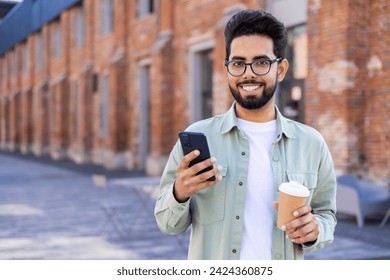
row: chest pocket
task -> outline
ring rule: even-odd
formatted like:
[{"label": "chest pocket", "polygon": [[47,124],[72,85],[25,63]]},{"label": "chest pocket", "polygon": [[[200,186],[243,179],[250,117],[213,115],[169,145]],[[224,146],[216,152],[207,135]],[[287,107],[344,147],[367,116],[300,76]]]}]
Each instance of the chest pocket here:
[{"label": "chest pocket", "polygon": [[193,223],[197,223],[202,225],[206,225],[214,223],[220,221],[224,219],[225,211],[226,186],[227,186],[225,177],[227,173],[227,165],[220,164],[223,168],[221,172],[216,176],[222,176],[223,178],[221,182],[216,185],[209,187],[198,192],[193,198],[191,202],[192,203],[191,208]]},{"label": "chest pocket", "polygon": [[287,170],[287,175],[288,181],[295,181],[305,186],[309,189],[310,193],[310,195],[306,203],[310,203],[313,193],[313,192],[317,186],[318,174],[317,172],[305,171],[292,171]]}]

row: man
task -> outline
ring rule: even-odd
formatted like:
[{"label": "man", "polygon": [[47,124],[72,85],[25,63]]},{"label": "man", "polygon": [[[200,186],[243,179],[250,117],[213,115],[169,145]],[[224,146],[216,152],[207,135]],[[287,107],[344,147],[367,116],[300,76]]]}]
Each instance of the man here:
[{"label": "man", "polygon": [[[284,118],[275,105],[275,91],[277,84],[283,80],[289,65],[283,57],[287,43],[287,33],[284,25],[270,14],[263,11],[246,10],[238,13],[229,20],[225,29],[226,57],[225,63],[230,90],[235,100],[229,111],[222,115],[198,122],[190,126],[187,131],[203,132],[207,137],[212,158],[190,167],[188,163],[199,155],[199,150],[184,156],[179,140],[172,151],[162,177],[160,195],[156,201],[155,215],[160,231],[170,234],[177,234],[186,230],[191,223],[192,227],[188,258],[193,259],[303,259],[303,250],[309,251],[321,248],[331,243],[336,223],[335,214],[335,201],[336,183],[331,156],[323,139],[319,133],[310,127]],[[294,211],[295,219],[284,225],[283,230],[279,230],[276,226],[278,192],[277,187],[285,181],[297,181],[311,190],[307,205]],[[215,167],[210,171],[197,175],[199,171],[209,166]],[[206,181],[213,176],[217,176],[215,181]]]}]

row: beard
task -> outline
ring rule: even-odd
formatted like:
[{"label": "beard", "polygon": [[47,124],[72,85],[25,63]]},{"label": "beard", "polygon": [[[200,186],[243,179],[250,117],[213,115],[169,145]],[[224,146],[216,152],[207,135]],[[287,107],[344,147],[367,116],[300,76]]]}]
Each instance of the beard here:
[{"label": "beard", "polygon": [[[229,88],[234,98],[239,105],[244,108],[250,110],[254,110],[259,109],[266,105],[272,98],[274,95],[277,85],[277,80],[274,85],[268,88],[267,88],[265,83],[261,83],[257,81],[252,80],[250,81],[249,81],[237,84],[237,89],[233,88],[229,83]],[[261,96],[259,97],[252,95],[245,97],[242,96],[239,91],[238,88],[239,85],[243,85],[246,84],[257,84],[263,87],[263,92]]]}]

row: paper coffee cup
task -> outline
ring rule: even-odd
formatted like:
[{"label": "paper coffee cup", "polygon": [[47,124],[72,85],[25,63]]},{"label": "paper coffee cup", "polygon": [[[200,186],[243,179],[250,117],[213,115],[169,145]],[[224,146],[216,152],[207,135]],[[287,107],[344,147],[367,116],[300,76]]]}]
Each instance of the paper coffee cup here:
[{"label": "paper coffee cup", "polygon": [[278,214],[277,227],[281,230],[282,226],[294,219],[293,212],[299,208],[305,205],[307,197],[309,196],[310,192],[308,188],[294,181],[282,183],[279,187],[279,199]]}]

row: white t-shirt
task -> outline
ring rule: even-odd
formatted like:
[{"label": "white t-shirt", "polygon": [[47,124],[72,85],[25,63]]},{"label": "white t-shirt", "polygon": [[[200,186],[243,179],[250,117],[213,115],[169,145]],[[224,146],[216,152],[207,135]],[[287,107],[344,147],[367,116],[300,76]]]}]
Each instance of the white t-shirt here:
[{"label": "white t-shirt", "polygon": [[256,123],[238,119],[238,126],[244,134],[249,142],[250,150],[246,199],[244,218],[244,225],[240,258],[243,259],[260,259],[262,260],[271,259],[272,243],[272,234],[274,210],[272,204],[274,183],[272,170],[269,157],[269,152],[272,144],[276,138],[277,129],[276,120],[264,123]]}]

